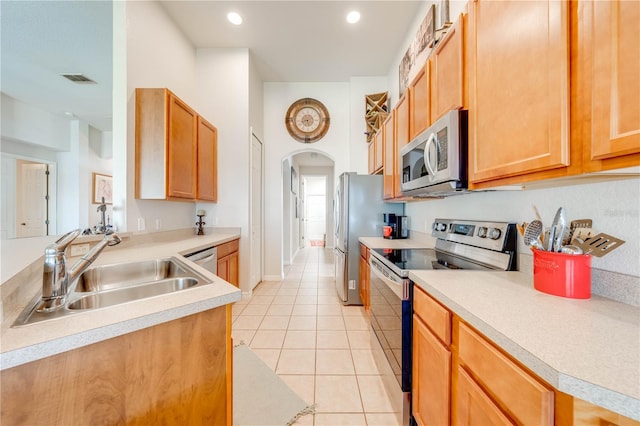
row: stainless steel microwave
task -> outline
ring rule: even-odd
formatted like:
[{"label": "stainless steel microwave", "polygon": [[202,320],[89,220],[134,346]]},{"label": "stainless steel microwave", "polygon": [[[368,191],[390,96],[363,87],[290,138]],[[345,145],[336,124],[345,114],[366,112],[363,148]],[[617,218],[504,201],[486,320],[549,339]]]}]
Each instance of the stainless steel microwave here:
[{"label": "stainless steel microwave", "polygon": [[467,172],[468,136],[468,115],[466,110],[452,110],[446,114],[421,133],[400,151],[401,183],[401,191],[404,196],[421,197],[442,197],[466,192],[468,184]]}]

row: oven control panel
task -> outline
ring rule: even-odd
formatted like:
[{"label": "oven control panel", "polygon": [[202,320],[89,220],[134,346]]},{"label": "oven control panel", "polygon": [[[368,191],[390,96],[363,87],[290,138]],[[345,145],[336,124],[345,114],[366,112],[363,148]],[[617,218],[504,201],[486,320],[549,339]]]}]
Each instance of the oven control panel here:
[{"label": "oven control panel", "polygon": [[515,251],[516,247],[516,228],[514,223],[463,220],[443,219],[436,219],[432,226],[432,235],[438,239],[460,243],[496,251],[505,252]]}]

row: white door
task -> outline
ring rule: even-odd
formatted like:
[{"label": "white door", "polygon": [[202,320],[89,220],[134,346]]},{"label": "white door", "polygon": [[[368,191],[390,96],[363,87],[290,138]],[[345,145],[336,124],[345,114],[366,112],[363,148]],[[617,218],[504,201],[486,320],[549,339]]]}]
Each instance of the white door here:
[{"label": "white door", "polygon": [[17,170],[18,190],[16,209],[16,236],[19,238],[24,237],[43,236],[47,235],[46,221],[47,219],[47,179],[46,172],[47,168],[46,164],[17,160]]},{"label": "white door", "polygon": [[326,215],[327,211],[326,198],[326,177],[305,177],[304,181],[305,183],[304,211],[305,225],[305,238],[308,245],[323,245],[326,238]]},{"label": "white door", "polygon": [[251,213],[250,233],[251,237],[250,258],[250,269],[249,286],[251,290],[260,282],[262,277],[263,239],[262,237],[263,233],[262,225],[263,217],[263,181],[262,177],[263,173],[262,167],[263,161],[262,143],[252,132],[251,144],[251,185],[250,189],[251,197],[250,207]]}]

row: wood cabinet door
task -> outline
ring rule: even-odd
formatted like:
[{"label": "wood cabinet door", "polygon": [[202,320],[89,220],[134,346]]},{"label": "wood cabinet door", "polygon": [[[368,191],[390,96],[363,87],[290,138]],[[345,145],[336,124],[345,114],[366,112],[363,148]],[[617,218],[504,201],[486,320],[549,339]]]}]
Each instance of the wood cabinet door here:
[{"label": "wood cabinet door", "polygon": [[410,142],[409,133],[410,120],[409,113],[409,104],[406,94],[398,102],[396,107],[395,130],[395,145],[393,151],[394,158],[393,163],[394,167],[393,176],[394,198],[397,198],[401,196],[401,190],[400,186],[401,182],[401,173],[399,161],[400,157],[400,150]]},{"label": "wood cabinet door", "polygon": [[449,28],[445,37],[434,50],[429,59],[431,75],[431,121],[435,121],[451,110],[463,108],[464,98],[463,94],[464,88],[464,17],[460,15],[456,23]]},{"label": "wood cabinet door", "polygon": [[368,309],[368,299],[366,293],[366,272],[368,268],[368,265],[365,259],[361,256],[359,259],[359,294],[363,305],[365,309]]},{"label": "wood cabinet door", "polygon": [[410,114],[409,127],[409,140],[411,140],[426,129],[431,123],[431,100],[430,77],[430,61],[426,61],[424,65],[415,77],[408,89],[410,106],[409,108]]},{"label": "wood cabinet door", "polygon": [[368,148],[368,174],[372,175],[376,173],[375,164],[375,143],[373,140],[369,143]]},{"label": "wood cabinet door", "polygon": [[239,285],[239,255],[237,251],[229,255],[228,266],[228,282],[238,287]]},{"label": "wood cabinet door", "polygon": [[428,329],[418,316],[414,314],[413,321],[412,378],[412,411],[418,425],[446,425],[450,424],[451,353]]},{"label": "wood cabinet door", "polygon": [[197,199],[215,202],[217,201],[217,128],[198,115],[197,171],[198,169],[197,187]]},{"label": "wood cabinet door", "polygon": [[470,426],[483,425],[508,426],[515,425],[491,400],[466,372],[460,365],[458,368],[458,378],[457,389],[455,397],[456,401],[456,426]]},{"label": "wood cabinet door", "polygon": [[220,278],[228,282],[229,282],[229,256],[225,256],[220,258],[219,258],[217,262],[217,273],[216,275]]},{"label": "wood cabinet door", "polygon": [[395,195],[395,175],[397,168],[396,136],[395,125],[396,112],[395,108],[383,123],[383,158],[383,199],[393,199]]},{"label": "wood cabinet door", "polygon": [[383,128],[379,129],[374,138],[375,150],[374,148],[375,154],[375,159],[374,166],[376,173],[383,168],[383,156],[384,152],[383,143]]},{"label": "wood cabinet door", "polygon": [[469,6],[469,176],[471,182],[479,182],[536,171],[567,167],[569,163],[569,76],[568,1],[493,1],[473,0]]},{"label": "wood cabinet door", "polygon": [[[592,89],[591,108],[591,144],[587,148],[588,160],[601,160],[628,154],[640,153],[640,147],[640,1],[584,1],[581,25],[586,26],[580,34],[588,38],[587,55],[592,55],[592,74],[591,85]],[[636,157],[635,165],[639,164]]]},{"label": "wood cabinet door", "polygon": [[168,151],[167,166],[167,196],[171,197],[191,199],[196,199],[196,180],[197,154],[196,150],[197,120],[197,114],[189,106],[173,95],[169,93]]}]

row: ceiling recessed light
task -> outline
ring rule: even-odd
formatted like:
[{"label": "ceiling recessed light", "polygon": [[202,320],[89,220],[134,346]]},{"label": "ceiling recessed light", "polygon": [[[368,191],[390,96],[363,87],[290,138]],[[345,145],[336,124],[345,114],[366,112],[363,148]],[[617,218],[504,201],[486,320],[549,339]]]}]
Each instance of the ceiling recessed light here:
[{"label": "ceiling recessed light", "polygon": [[229,12],[227,15],[227,17],[228,21],[235,25],[239,25],[242,24],[243,20],[243,19],[238,13],[234,12]]},{"label": "ceiling recessed light", "polygon": [[352,11],[348,13],[346,18],[348,23],[353,24],[357,23],[360,19],[360,13],[356,11]]}]

